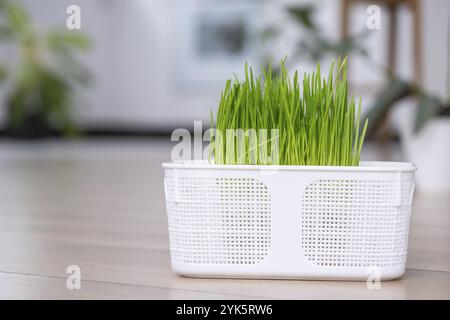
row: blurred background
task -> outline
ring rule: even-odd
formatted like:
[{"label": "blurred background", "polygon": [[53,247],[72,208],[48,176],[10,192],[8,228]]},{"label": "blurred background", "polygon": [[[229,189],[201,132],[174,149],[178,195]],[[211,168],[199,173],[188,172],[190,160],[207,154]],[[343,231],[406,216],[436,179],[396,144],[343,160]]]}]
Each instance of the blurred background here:
[{"label": "blurred background", "polygon": [[[432,177],[424,186],[443,176],[447,178],[429,188],[449,191],[449,117],[450,75],[449,56],[450,36],[449,25],[450,5],[448,1],[392,0],[367,1],[351,0],[292,1],[276,0],[131,0],[11,1],[1,0],[0,5],[0,132],[3,139],[15,143],[56,139],[60,141],[84,141],[94,138],[110,137],[120,138],[169,137],[173,129],[181,127],[193,130],[193,120],[202,120],[205,130],[209,125],[210,110],[216,109],[220,91],[227,79],[242,73],[246,60],[256,68],[270,64],[275,68],[285,56],[290,70],[310,71],[319,62],[325,70],[333,58],[349,55],[349,77],[352,94],[362,97],[363,110],[370,120],[369,140],[375,147],[382,146],[372,157],[387,159],[395,157],[412,161],[422,168],[433,168],[441,174],[428,173],[423,176]],[[398,156],[381,153],[392,145]]]}]

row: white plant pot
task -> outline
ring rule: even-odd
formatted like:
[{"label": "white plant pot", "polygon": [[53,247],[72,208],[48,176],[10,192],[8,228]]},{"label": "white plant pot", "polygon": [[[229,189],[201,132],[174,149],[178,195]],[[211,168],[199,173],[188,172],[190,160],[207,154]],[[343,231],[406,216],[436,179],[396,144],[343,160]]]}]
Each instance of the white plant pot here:
[{"label": "white plant pot", "polygon": [[450,118],[446,117],[432,119],[428,122],[423,129],[416,134],[413,133],[412,119],[406,119],[400,127],[401,140],[403,151],[406,157],[416,165],[418,169],[416,175],[417,187],[420,192],[433,193],[450,193]]},{"label": "white plant pot", "polygon": [[357,167],[307,166],[247,166],[212,165],[205,163],[163,163],[172,268],[179,274],[196,277],[222,277],[365,280],[370,276],[384,280],[396,278],[404,274],[405,268],[415,168],[411,163],[379,162],[363,162]]}]

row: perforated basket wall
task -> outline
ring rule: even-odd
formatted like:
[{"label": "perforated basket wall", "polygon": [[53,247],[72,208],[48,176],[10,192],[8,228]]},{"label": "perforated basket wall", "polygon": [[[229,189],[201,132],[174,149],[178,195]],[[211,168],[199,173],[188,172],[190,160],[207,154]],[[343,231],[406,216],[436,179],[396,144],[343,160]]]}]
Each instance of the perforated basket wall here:
[{"label": "perforated basket wall", "polygon": [[306,189],[301,200],[301,246],[308,260],[318,266],[347,267],[384,267],[401,266],[405,264],[407,244],[409,229],[409,217],[411,210],[411,196],[413,185],[412,181],[403,181],[399,200],[396,182],[391,180],[341,180],[325,179],[311,183]]},{"label": "perforated basket wall", "polygon": [[266,186],[257,180],[250,178],[212,178],[178,177],[176,186],[173,178],[166,179],[167,205],[169,224],[171,258],[173,263],[208,264],[255,264],[259,262],[268,254],[271,238],[271,204],[270,195]]}]

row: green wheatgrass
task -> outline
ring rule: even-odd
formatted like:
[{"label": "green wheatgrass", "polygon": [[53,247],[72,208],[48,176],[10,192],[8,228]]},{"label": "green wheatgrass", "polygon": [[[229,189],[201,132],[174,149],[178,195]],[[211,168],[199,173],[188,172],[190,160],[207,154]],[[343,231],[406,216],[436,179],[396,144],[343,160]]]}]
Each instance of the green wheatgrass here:
[{"label": "green wheatgrass", "polygon": [[[271,151],[271,143],[275,140],[270,135],[271,129],[278,129],[278,165],[308,165],[359,166],[360,154],[368,122],[366,118],[361,131],[361,99],[359,99],[357,108],[354,97],[348,97],[347,68],[347,59],[339,59],[331,65],[327,79],[321,77],[320,63],[314,72],[309,74],[305,73],[301,81],[296,70],[292,80],[285,67],[284,61],[281,62],[281,73],[274,75],[270,67],[264,70],[262,75],[255,77],[252,69],[245,65],[245,81],[228,80],[222,92],[216,117],[216,129],[224,134],[221,138],[211,134],[211,153],[210,162],[217,164],[267,164],[267,159],[251,148],[260,148],[263,143],[260,135],[243,138],[239,151],[237,137],[226,135],[227,129],[254,129],[257,133],[261,129],[267,129],[269,142],[265,142],[267,150]],[[214,122],[214,118],[211,110],[211,126]]]}]

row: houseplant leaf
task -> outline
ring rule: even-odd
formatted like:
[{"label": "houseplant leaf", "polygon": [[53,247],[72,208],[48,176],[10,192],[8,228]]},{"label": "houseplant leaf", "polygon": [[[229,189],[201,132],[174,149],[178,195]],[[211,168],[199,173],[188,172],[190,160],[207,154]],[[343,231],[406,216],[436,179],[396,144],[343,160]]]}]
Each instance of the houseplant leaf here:
[{"label": "houseplant leaf", "polygon": [[418,133],[425,125],[427,121],[436,116],[440,114],[443,108],[439,100],[435,96],[424,94],[420,96],[417,110],[414,127],[414,133]]},{"label": "houseplant leaf", "polygon": [[49,47],[54,48],[67,47],[82,50],[90,49],[89,48],[91,44],[89,38],[81,33],[72,31],[52,31],[47,34],[47,39]]},{"label": "houseplant leaf", "polygon": [[370,119],[370,124],[368,128],[368,134],[373,134],[376,129],[378,128],[382,121],[384,116],[390,107],[391,108],[397,102],[410,95],[414,93],[414,89],[411,84],[399,79],[394,78],[383,88],[375,99],[375,103],[370,107],[369,111],[365,117]]},{"label": "houseplant leaf", "polygon": [[91,45],[89,38],[80,33],[71,31],[53,31],[48,33],[46,40],[49,50],[53,56],[56,63],[55,67],[60,74],[65,74],[67,78],[68,78],[82,84],[87,84],[90,79],[90,72],[75,58],[76,50],[83,51],[88,49]]},{"label": "houseplant leaf", "polygon": [[292,18],[303,26],[310,30],[312,30],[317,31],[318,29],[312,18],[312,16],[315,10],[316,9],[312,6],[306,5],[308,6],[296,7],[291,7],[287,9],[287,11]]},{"label": "houseplant leaf", "polygon": [[12,1],[7,1],[5,4],[4,11],[6,15],[6,19],[7,19],[10,30],[15,34],[19,36],[25,36],[29,34],[31,30],[31,22],[29,17],[27,13],[21,5]]},{"label": "houseplant leaf", "polygon": [[4,67],[0,65],[0,81],[1,81],[5,78],[7,74],[7,71]]}]

